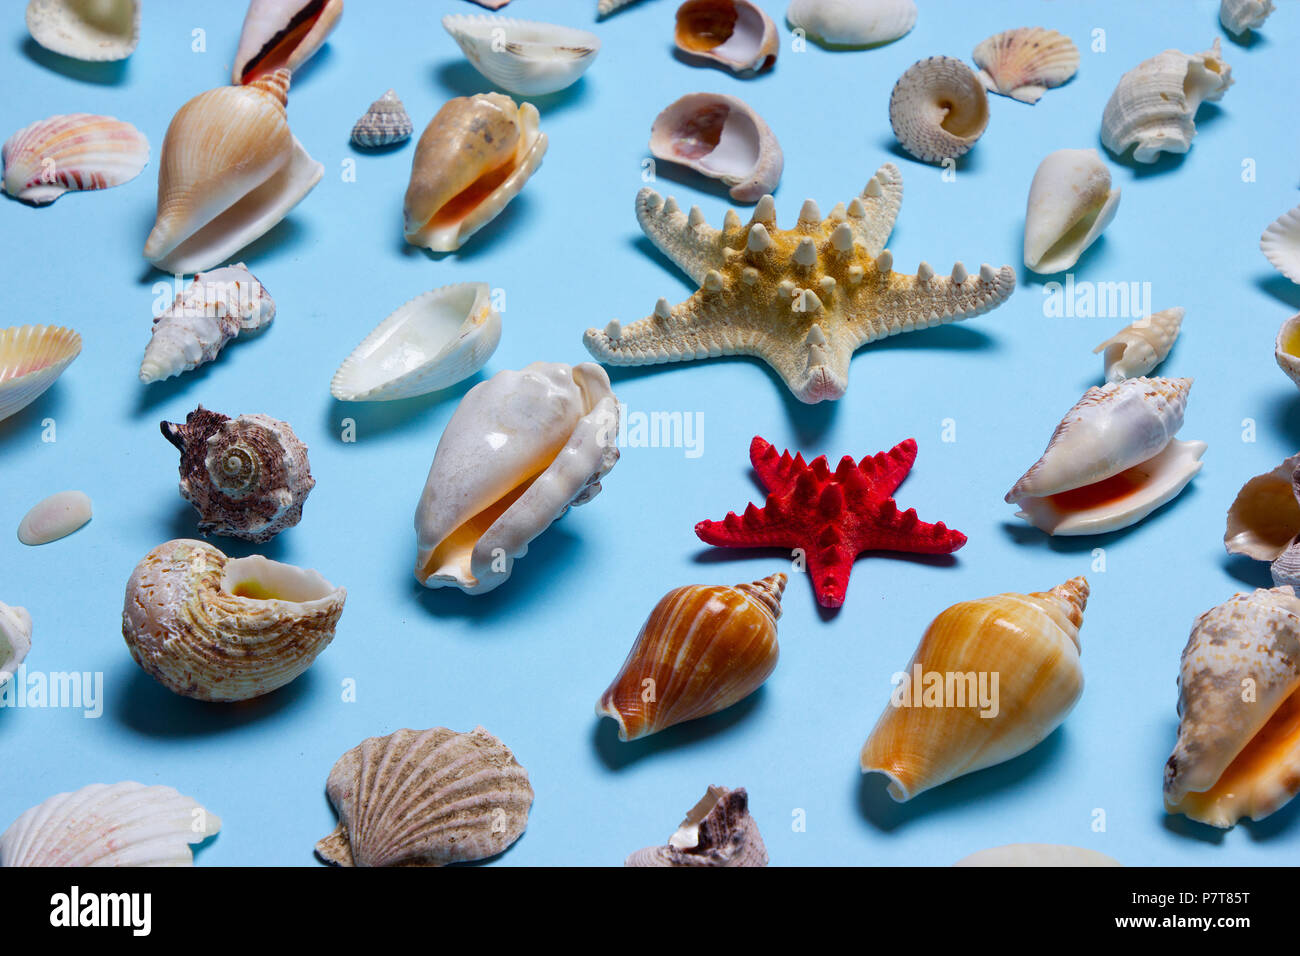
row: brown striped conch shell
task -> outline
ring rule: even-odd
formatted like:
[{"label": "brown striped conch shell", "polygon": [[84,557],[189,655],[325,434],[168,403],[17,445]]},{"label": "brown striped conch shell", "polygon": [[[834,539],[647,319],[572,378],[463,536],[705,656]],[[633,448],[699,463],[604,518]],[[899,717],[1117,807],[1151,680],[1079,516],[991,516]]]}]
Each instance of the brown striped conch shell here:
[{"label": "brown striped conch shell", "polygon": [[896,137],[905,150],[922,161],[936,163],[959,157],[968,152],[983,133],[990,119],[986,90],[974,72],[960,60],[944,56],[933,56],[915,63],[904,72],[893,88],[889,105],[890,121]]},{"label": "brown striped conch shell", "polygon": [[344,0],[251,0],[244,22],[232,70],[232,84],[247,84],[282,69],[294,72],[322,46],[342,15]]},{"label": "brown striped conch shell", "polygon": [[747,791],[743,788],[733,790],[711,785],[702,799],[689,811],[666,845],[646,848],[633,853],[625,861],[626,867],[760,867],[768,865],[768,856],[757,826],[748,811]]},{"label": "brown striped conch shell", "polygon": [[749,0],[688,0],[677,9],[674,38],[677,48],[685,54],[718,63],[735,73],[757,72],[770,68],[777,59],[780,41],[776,23],[758,6]]},{"label": "brown striped conch shell", "polygon": [[40,325],[24,325],[0,330],[0,422],[25,408],[49,389],[81,352],[82,340],[78,333],[68,328]]},{"label": "brown striped conch shell", "polygon": [[1080,61],[1078,50],[1071,40],[1057,31],[1038,27],[1024,27],[999,33],[981,42],[974,50],[973,60],[980,69],[979,78],[987,90],[1031,104],[1036,103],[1047,89],[1062,85],[1076,74]]},{"label": "brown striped conch shell", "polygon": [[26,24],[31,37],[43,47],[61,55],[88,62],[105,62],[125,59],[133,53],[139,42],[141,0],[29,0],[26,10]]},{"label": "brown striped conch shell", "polygon": [[133,125],[111,117],[78,113],[52,116],[17,131],[5,142],[2,152],[4,171],[3,189],[10,195],[34,205],[46,205],[70,190],[98,190],[122,184],[135,178],[143,169],[149,157],[149,142]]}]

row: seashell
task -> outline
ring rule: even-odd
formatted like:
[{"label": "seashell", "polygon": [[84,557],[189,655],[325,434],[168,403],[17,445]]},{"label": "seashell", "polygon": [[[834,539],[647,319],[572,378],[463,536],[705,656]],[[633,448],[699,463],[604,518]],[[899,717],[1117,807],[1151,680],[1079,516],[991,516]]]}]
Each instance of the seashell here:
[{"label": "seashell", "polygon": [[775,63],[779,50],[779,37],[776,25],[764,11],[749,0],[687,0],[677,9],[674,39],[678,49],[687,54],[716,62],[736,73],[756,72],[768,69]]},{"label": "seashell", "polygon": [[440,252],[454,251],[501,212],[539,167],[547,147],[547,136],[538,129],[539,115],[532,103],[517,104],[498,92],[450,99],[431,120],[418,141],[404,203],[405,236],[410,243]]},{"label": "seashell", "polygon": [[343,9],[343,0],[251,0],[244,22],[232,70],[232,84],[247,84],[282,69],[294,72],[320,48],[341,17]]},{"label": "seashell", "polygon": [[186,867],[194,865],[190,845],[201,843],[219,832],[221,821],[192,798],[182,795],[172,787],[125,782],[113,784],[92,784],[74,792],[58,794],[21,814],[0,837],[0,867]]},{"label": "seashell", "polygon": [[1254,28],[1260,27],[1275,9],[1273,0],[1221,0],[1219,17],[1222,25],[1231,33],[1240,35]]},{"label": "seashell", "polygon": [[323,166],[311,158],[290,131],[285,112],[290,74],[282,70],[246,85],[221,87],[198,95],[179,108],[169,125],[161,151],[158,190],[157,219],[144,248],[144,257],[164,271],[185,274],[211,269],[272,229],[313,189],[323,174]]},{"label": "seashell", "polygon": [[1166,50],[1124,74],[1104,109],[1101,133],[1103,144],[1117,156],[1136,144],[1132,158],[1139,162],[1152,164],[1160,152],[1187,153],[1195,133],[1194,116],[1202,102],[1218,102],[1232,84],[1231,67],[1222,60],[1220,42],[1216,37],[1211,49],[1191,56],[1176,50]]},{"label": "seashell", "polygon": [[1112,857],[1094,850],[1066,845],[1037,843],[1015,843],[983,850],[963,858],[955,863],[955,867],[1117,867],[1122,865]]},{"label": "seashell", "polygon": [[1201,467],[1200,458],[1207,446],[1203,441],[1180,441],[1173,437],[1181,426],[1192,380],[1137,377],[1089,389],[1058,425],[1042,457],[1022,476],[1004,499],[1021,507],[1018,516],[1050,534],[1073,535],[1101,533],[1131,526],[1179,494]]},{"label": "seashell", "polygon": [[[1275,360],[1284,373],[1298,386],[1300,386],[1300,313],[1287,319],[1282,325],[1275,340]],[[0,413],[0,419],[4,414]]]},{"label": "seashell", "polygon": [[1121,190],[1111,188],[1111,173],[1095,149],[1062,149],[1049,154],[1040,164],[1031,183],[1027,203],[1024,248],[1024,264],[1038,273],[1055,273],[1070,268],[1111,222],[1118,208]]},{"label": "seashell", "polygon": [[330,393],[339,401],[387,401],[426,394],[458,383],[481,369],[495,350],[501,337],[501,316],[491,305],[491,293],[487,283],[460,283],[435,289],[408,301],[389,316],[346,358],[333,377]]},{"label": "seashell", "polygon": [[1300,205],[1280,217],[1266,228],[1260,239],[1260,248],[1264,255],[1275,268],[1293,282],[1300,283]]},{"label": "seashell", "polygon": [[748,812],[747,792],[743,787],[732,790],[717,786],[710,786],[701,800],[690,810],[665,846],[650,847],[634,852],[625,861],[626,867],[761,867],[769,864],[768,856],[756,823]]},{"label": "seashell", "polygon": [[981,42],[973,51],[973,60],[980,69],[979,78],[987,90],[1030,104],[1036,103],[1047,89],[1062,85],[1076,74],[1080,63],[1079,51],[1071,40],[1057,31],[1038,27],[1024,27],[998,33]]},{"label": "seashell", "polygon": [[572,507],[591,501],[601,490],[600,480],[616,465],[619,406],[604,369],[594,363],[566,364],[534,362],[519,371],[505,370],[471,388],[458,405],[441,437],[415,516],[418,548],[415,576],[426,588],[456,587],[472,595],[495,589],[511,575],[514,561],[527,553],[528,544]]},{"label": "seashell", "polygon": [[633,3],[637,2],[637,0],[598,0],[597,5],[597,14],[598,18],[607,16],[620,9]]},{"label": "seashell", "polygon": [[358,146],[372,148],[388,146],[406,141],[413,133],[413,124],[400,99],[393,89],[389,89],[381,98],[373,102],[367,111],[355,124],[351,133],[351,141]]},{"label": "seashell", "polygon": [[1079,632],[1089,593],[1087,581],[1078,576],[1046,592],[1010,593],[959,603],[943,611],[931,623],[861,753],[862,771],[883,773],[889,778],[888,793],[900,803],[952,779],[1011,759],[1033,748],[1062,723],[1083,692]]},{"label": "seashell", "polygon": [[1177,743],[1164,769],[1165,810],[1220,828],[1232,827],[1243,815],[1260,821],[1286,804],[1300,788],[1300,628],[1300,601],[1289,587],[1238,594],[1197,618],[1181,658],[1178,711],[1180,718]]},{"label": "seashell", "polygon": [[0,690],[16,672],[30,651],[33,626],[30,614],[25,607],[9,606],[0,601]]},{"label": "seashell", "polygon": [[469,0],[487,9],[494,10],[500,9],[508,4],[511,0]]},{"label": "seashell", "polygon": [[933,56],[915,63],[903,73],[893,89],[889,105],[890,121],[896,137],[905,150],[922,161],[936,163],[966,154],[983,133],[989,121],[987,94],[977,76],[961,61],[947,56]]},{"label": "seashell", "polygon": [[283,687],[301,675],[331,642],[346,599],[346,589],[334,587],[317,572],[255,556],[233,559],[204,542],[179,538],[156,547],[137,565],[127,585],[121,629],[133,659],[146,673],[175,693],[200,700],[223,702],[253,699]]},{"label": "seashell", "polygon": [[304,502],[314,486],[306,449],[288,424],[262,414],[243,414],[234,419],[200,407],[188,414],[185,424],[161,422],[162,435],[180,451],[180,492],[200,514],[199,530],[257,542],[266,542],[280,532],[299,523]]},{"label": "seashell", "polygon": [[1228,554],[1243,554],[1257,560],[1270,562],[1274,586],[1300,586],[1300,459],[1300,453],[1288,458],[1270,472],[1250,479],[1239,491],[1228,511],[1224,543]]},{"label": "seashell", "polygon": [[1093,349],[1094,354],[1103,352],[1104,372],[1107,382],[1116,382],[1145,375],[1159,365],[1168,355],[1179,333],[1185,312],[1182,307],[1172,307],[1139,319]]},{"label": "seashell", "polygon": [[316,844],[315,850],[325,862],[340,866],[438,866],[484,859],[502,853],[523,834],[534,795],[527,773],[507,746],[481,726],[466,734],[440,727],[421,731],[403,729],[384,737],[369,738],[340,757],[327,780],[327,794],[340,819],[334,831]]},{"label": "seashell", "polygon": [[53,542],[74,533],[91,520],[93,512],[90,498],[82,491],[64,491],[45,498],[30,509],[21,521],[17,533],[18,538],[24,545],[35,546]]},{"label": "seashell", "polygon": [[454,14],[443,17],[442,24],[477,71],[495,85],[509,92],[523,96],[537,96],[557,92],[575,84],[594,62],[601,46],[600,38],[588,31],[541,22],[522,20],[497,15],[475,14]]},{"label": "seashell", "polygon": [[31,37],[43,47],[61,55],[88,62],[118,61],[129,57],[138,45],[141,5],[139,0],[29,0],[26,11],[26,24]]},{"label": "seashell", "polygon": [[171,306],[154,318],[150,341],[146,348],[139,372],[140,382],[147,384],[167,379],[214,360],[227,343],[244,332],[260,330],[270,325],[275,316],[275,302],[242,262],[211,271],[196,274],[188,287],[177,295]]},{"label": "seashell", "polygon": [[680,98],[661,111],[652,125],[649,147],[655,158],[680,164],[727,185],[732,199],[743,202],[755,202],[776,189],[783,169],[783,153],[777,140],[764,120],[745,102],[729,95],[712,93],[693,93]]},{"label": "seashell", "polygon": [[776,573],[760,581],[728,587],[699,585],[676,588],[664,596],[650,613],[620,671],[596,705],[597,716],[609,716],[618,722],[621,741],[635,740],[678,724],[722,711],[755,692],[773,672],[778,661],[777,624],[787,575]]},{"label": "seashell", "polygon": [[39,325],[27,325],[0,330],[0,421],[10,417],[33,402],[49,388],[81,352],[81,338],[77,332],[63,327]]},{"label": "seashell", "polygon": [[69,190],[96,190],[123,184],[138,176],[149,160],[148,140],[131,124],[106,116],[77,113],[52,116],[15,132],[3,145],[4,191],[21,200],[36,205],[51,203]]},{"label": "seashell", "polygon": [[887,43],[906,35],[914,26],[917,16],[917,10],[914,0],[791,0],[786,18],[792,28],[798,29],[824,44],[835,46],[869,46]]}]

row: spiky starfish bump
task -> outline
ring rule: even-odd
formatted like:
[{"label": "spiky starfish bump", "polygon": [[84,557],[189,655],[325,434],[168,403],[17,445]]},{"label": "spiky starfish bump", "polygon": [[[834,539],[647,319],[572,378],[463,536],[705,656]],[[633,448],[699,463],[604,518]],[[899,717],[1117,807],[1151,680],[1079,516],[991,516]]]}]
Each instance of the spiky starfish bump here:
[{"label": "spiky starfish bump", "polygon": [[853,562],[864,551],[888,551],[943,555],[957,550],[968,541],[965,535],[944,525],[920,522],[914,508],[901,513],[892,496],[914,465],[918,447],[914,439],[905,440],[890,450],[856,462],[846,455],[832,473],[824,455],[807,464],[801,455],[779,454],[771,444],[756,435],[749,447],[752,465],[769,494],[762,509],[750,503],[741,516],[729,512],[723,521],[702,521],[696,525],[696,535],[707,543],[724,547],[776,547],[802,550],[819,605],[833,608],[843,605]]},{"label": "spiky starfish bump", "polygon": [[636,205],[638,221],[650,240],[701,287],[677,307],[660,298],[652,316],[624,327],[615,319],[602,330],[588,329],[583,342],[596,359],[613,365],[645,365],[731,355],[757,356],[773,368],[801,401],[812,404],[844,395],[851,356],[860,346],[887,336],[948,323],[984,313],[1008,299],[1016,284],[1013,268],[984,265],[972,276],[959,261],[945,278],[922,261],[915,276],[892,271],[892,254],[884,248],[902,201],[902,177],[896,166],[886,163],[848,206],[839,203],[825,219],[814,201],[806,200],[793,230],[778,229],[772,196],[763,196],[747,225],[730,209],[721,230],[708,226],[698,206],[683,214],[673,197],[665,200],[648,187],[638,193]]}]

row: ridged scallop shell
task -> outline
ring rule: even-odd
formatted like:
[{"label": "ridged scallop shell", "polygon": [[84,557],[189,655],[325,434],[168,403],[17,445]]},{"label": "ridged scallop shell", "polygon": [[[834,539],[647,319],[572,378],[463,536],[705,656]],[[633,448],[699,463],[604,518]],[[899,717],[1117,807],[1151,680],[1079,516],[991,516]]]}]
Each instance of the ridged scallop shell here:
[{"label": "ridged scallop shell", "polygon": [[218,833],[222,822],[193,799],[182,795],[172,787],[125,782],[113,784],[92,784],[74,792],[57,794],[22,814],[0,837],[0,867],[186,867],[194,865],[191,844],[199,844]]},{"label": "ridged scallop shell", "polygon": [[741,202],[756,202],[776,189],[783,170],[783,153],[777,140],[766,123],[748,104],[736,97],[713,93],[693,93],[677,99],[660,113],[652,125],[649,147],[655,158],[680,164],[727,185],[732,198]]},{"label": "ridged scallop shell", "polygon": [[1273,0],[1221,0],[1219,16],[1220,22],[1229,32],[1239,35],[1262,25],[1275,8]]},{"label": "ridged scallop shell", "polygon": [[907,34],[913,27],[917,18],[917,8],[914,0],[791,0],[785,16],[790,26],[823,43],[834,46],[870,46],[890,42]]},{"label": "ridged scallop shell", "polygon": [[894,134],[904,149],[922,161],[935,163],[965,155],[987,128],[989,117],[987,93],[975,73],[960,60],[944,56],[933,56],[915,63],[904,72],[894,87],[890,98],[889,113]]},{"label": "ridged scallop shell", "polygon": [[1095,850],[1060,844],[1028,843],[1018,843],[989,848],[969,855],[954,863],[955,867],[1115,867],[1123,865],[1112,857]]},{"label": "ridged scallop shell", "polygon": [[1300,388],[1300,312],[1284,321],[1275,339],[1275,359],[1280,369]]},{"label": "ridged scallop shell", "polygon": [[49,388],[80,353],[82,344],[80,335],[73,330],[61,327],[38,325],[26,325],[0,330],[0,422],[13,415],[33,402]]},{"label": "ridged scallop shell", "polygon": [[26,24],[31,37],[43,47],[59,54],[88,62],[118,61],[129,57],[138,45],[141,4],[140,0],[29,0],[26,11]]},{"label": "ridged scallop shell", "polygon": [[15,132],[3,145],[4,191],[21,200],[36,205],[51,203],[69,190],[96,190],[123,184],[138,176],[149,160],[148,140],[131,124],[106,116],[77,113],[52,116]]},{"label": "ridged scallop shell", "polygon": [[1176,50],[1166,50],[1124,74],[1104,109],[1101,134],[1103,145],[1118,156],[1134,145],[1133,159],[1143,163],[1155,162],[1160,152],[1186,153],[1196,132],[1194,117],[1201,103],[1218,101],[1233,83],[1230,66],[1222,60],[1220,41],[1216,38],[1211,49],[1191,56]]},{"label": "ridged scallop shell", "polygon": [[1059,726],[1077,702],[1083,690],[1079,634],[1089,594],[1087,580],[1078,576],[1046,592],[1002,594],[951,606],[932,621],[861,753],[861,770],[887,775],[889,795],[900,803],[952,779],[1011,759],[1033,748]]},{"label": "ridged scallop shell", "polygon": [[1040,164],[1031,183],[1027,203],[1023,255],[1025,266],[1036,272],[1050,274],[1070,268],[1111,222],[1118,208],[1121,190],[1111,188],[1111,172],[1095,149],[1062,149],[1050,153]]},{"label": "ridged scallop shell", "polygon": [[501,316],[491,305],[491,291],[487,283],[461,283],[432,290],[408,301],[390,315],[346,358],[333,377],[330,393],[339,401],[387,401],[426,394],[456,384],[480,370],[495,350],[501,337]]},{"label": "ridged scallop shell", "polygon": [[755,692],[774,671],[779,655],[776,629],[787,575],[777,573],[759,581],[732,587],[696,585],[674,589],[664,596],[650,613],[620,671],[596,704],[596,715],[612,717],[618,723],[620,740],[635,740],[677,724],[722,711]]},{"label": "ridged scallop shell", "polygon": [[1024,27],[995,34],[979,44],[973,52],[973,60],[980,69],[979,78],[987,90],[1031,104],[1036,103],[1047,89],[1062,85],[1075,75],[1081,62],[1078,49],[1070,39],[1057,31],[1038,27]]},{"label": "ridged scallop shell", "polygon": [[515,560],[527,554],[528,544],[572,507],[588,502],[601,491],[600,481],[618,461],[619,406],[604,369],[598,365],[533,362],[520,371],[505,370],[469,389],[450,419],[439,442],[415,516],[418,549],[415,575],[426,588],[456,587],[470,594],[481,594],[502,584],[511,574]]},{"label": "ridged scallop shell", "polygon": [[547,136],[538,129],[539,113],[531,103],[518,104],[502,94],[490,93],[450,99],[431,120],[417,143],[404,202],[404,229],[407,242],[439,252],[453,251],[496,217],[540,166],[547,147]]},{"label": "ridged scallop shell", "polygon": [[11,606],[0,602],[0,690],[15,673],[30,651],[33,626],[30,614],[25,607]]},{"label": "ridged scallop shell", "polygon": [[201,700],[225,702],[251,699],[283,687],[301,675],[331,642],[346,599],[346,589],[334,587],[317,572],[257,557],[231,558],[204,542],[179,538],[156,547],[136,567],[126,587],[122,631],[132,657],[145,672],[174,693]]},{"label": "ridged scallop shell", "polygon": [[413,124],[400,99],[393,89],[388,89],[382,97],[372,103],[365,114],[356,122],[351,133],[351,141],[360,147],[375,148],[388,146],[408,140],[413,131]]},{"label": "ridged scallop shell", "polygon": [[323,166],[310,158],[290,131],[285,111],[290,75],[285,69],[243,86],[225,86],[200,94],[181,106],[171,121],[161,148],[156,221],[144,248],[144,257],[164,271],[185,275],[211,269],[272,229],[311,191],[323,175]]},{"label": "ridged scallop shell", "polygon": [[717,786],[710,786],[701,800],[689,811],[666,845],[646,848],[632,853],[625,861],[626,867],[762,867],[768,864],[768,855],[757,826],[748,811],[747,791],[743,788],[732,790]]},{"label": "ridged scallop shell", "polygon": [[17,535],[20,542],[29,546],[39,546],[61,539],[75,532],[91,520],[93,512],[91,499],[82,491],[64,491],[44,498],[29,510],[19,524]]},{"label": "ridged scallop shell", "polygon": [[1103,353],[1104,373],[1107,382],[1116,382],[1145,375],[1156,368],[1169,354],[1179,334],[1186,310],[1181,307],[1171,307],[1137,320],[1094,348],[1094,354]]},{"label": "ridged scallop shell", "polygon": [[232,84],[246,84],[280,69],[295,71],[322,46],[342,15],[343,0],[251,0],[244,22],[232,70]]},{"label": "ridged scallop shell", "polygon": [[600,38],[588,31],[548,23],[515,19],[503,16],[482,14],[452,14],[443,17],[442,24],[477,71],[501,89],[522,96],[537,96],[557,92],[574,84],[594,62],[601,46]]},{"label": "ridged scallop shell", "polygon": [[334,832],[316,844],[316,851],[325,862],[341,866],[437,866],[485,859],[503,852],[523,834],[534,797],[526,772],[506,745],[480,726],[470,733],[458,733],[442,727],[421,731],[403,729],[387,736],[369,738],[343,755],[331,770],[326,792],[340,819]]},{"label": "ridged scallop shell", "polygon": [[1261,236],[1260,245],[1261,252],[1276,269],[1293,282],[1300,283],[1300,205],[1280,217],[1266,228]]},{"label": "ridged scallop shell", "polygon": [[1286,459],[1272,471],[1252,478],[1241,488],[1228,511],[1224,542],[1228,554],[1243,554],[1260,561],[1270,561],[1274,586],[1300,586],[1300,452]]},{"label": "ridged scallop shell", "polygon": [[684,53],[716,62],[737,73],[758,72],[769,68],[776,62],[780,40],[776,25],[764,11],[749,0],[688,0],[677,9],[674,38],[677,48]]}]

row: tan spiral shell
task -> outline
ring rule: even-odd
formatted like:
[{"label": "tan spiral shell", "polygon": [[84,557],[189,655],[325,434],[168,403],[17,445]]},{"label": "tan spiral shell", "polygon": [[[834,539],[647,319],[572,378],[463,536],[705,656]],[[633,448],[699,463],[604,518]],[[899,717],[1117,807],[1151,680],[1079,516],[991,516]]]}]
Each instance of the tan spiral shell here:
[{"label": "tan spiral shell", "polygon": [[903,148],[920,160],[935,163],[958,157],[968,152],[984,131],[989,119],[988,95],[976,74],[960,60],[944,56],[933,56],[913,64],[903,73],[893,89],[889,106],[890,121],[896,137]]}]

